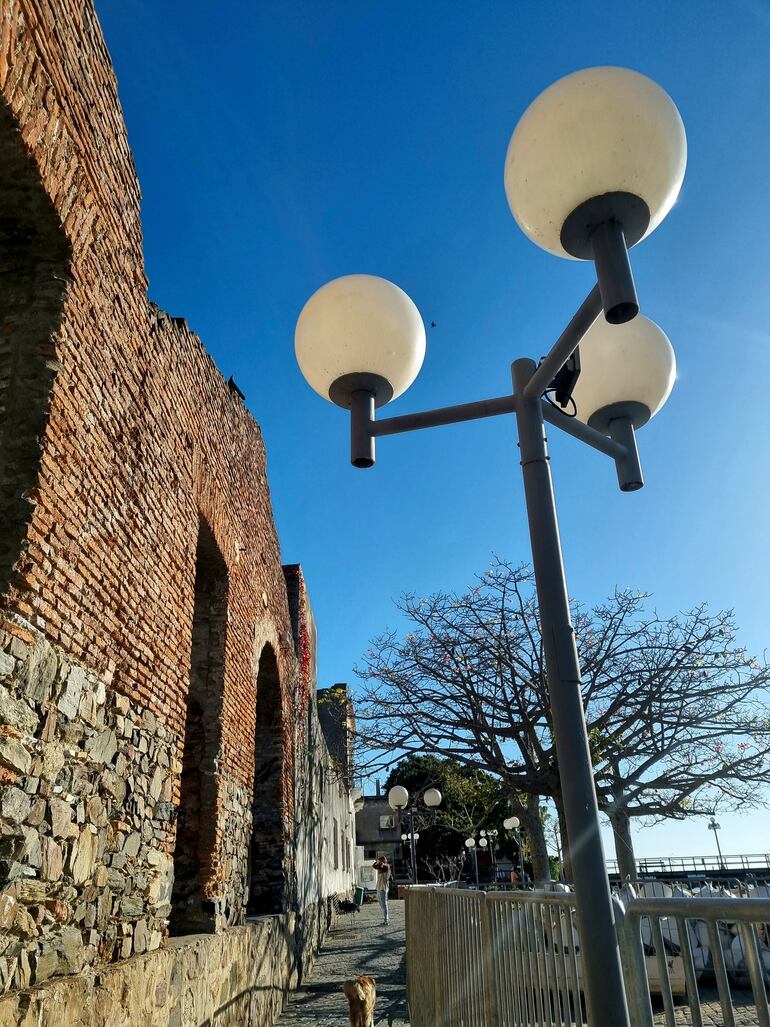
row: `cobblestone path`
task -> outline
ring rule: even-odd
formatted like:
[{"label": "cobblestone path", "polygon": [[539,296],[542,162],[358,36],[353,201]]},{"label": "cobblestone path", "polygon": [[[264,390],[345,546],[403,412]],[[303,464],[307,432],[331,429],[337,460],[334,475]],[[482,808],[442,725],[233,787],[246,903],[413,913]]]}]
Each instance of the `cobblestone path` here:
[{"label": "cobblestone path", "polygon": [[276,1027],[348,1027],[348,1003],[340,988],[344,980],[364,973],[376,978],[377,996],[375,1025],[403,1025],[406,1021],[404,943],[404,901],[390,901],[390,926],[383,927],[379,905],[367,904],[354,916],[344,914],[327,937],[323,950],[319,953],[312,973],[301,989],[292,996]]}]

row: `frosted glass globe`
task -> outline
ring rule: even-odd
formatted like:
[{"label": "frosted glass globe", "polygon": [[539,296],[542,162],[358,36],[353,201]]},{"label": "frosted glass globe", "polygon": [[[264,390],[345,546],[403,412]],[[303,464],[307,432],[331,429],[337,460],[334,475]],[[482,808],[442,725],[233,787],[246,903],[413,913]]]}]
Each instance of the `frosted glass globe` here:
[{"label": "frosted glass globe", "polygon": [[464,845],[465,843],[466,848],[470,849],[475,847],[475,839],[471,838],[467,838],[469,839],[466,839]]},{"label": "frosted glass globe", "polygon": [[572,396],[577,409],[577,418],[605,432],[608,422],[607,414],[614,410],[618,416],[617,404],[630,405],[628,412],[636,428],[640,427],[661,408],[672,390],[676,375],[676,360],[670,341],[660,327],[648,318],[640,315],[625,324],[613,325],[598,317],[580,343],[581,370]]},{"label": "frosted glass globe", "polygon": [[388,803],[392,809],[401,809],[407,806],[409,799],[409,794],[406,788],[397,784],[388,791]]},{"label": "frosted glass globe", "polygon": [[301,312],[295,329],[295,352],[302,373],[312,388],[323,397],[344,406],[349,405],[349,388],[329,394],[333,385],[345,376],[358,374],[373,376],[377,407],[402,394],[414,380],[424,360],[426,343],[424,326],[418,310],[409,296],[394,284],[382,278],[369,275],[348,275],[330,281],[312,295]]},{"label": "frosted glass globe", "polygon": [[525,234],[540,247],[557,255],[574,259],[562,244],[561,232],[567,217],[584,202],[609,193],[622,193],[641,198],[649,209],[649,221],[643,235],[649,234],[664,218],[677,198],[684,177],[687,149],[684,125],[675,104],[662,88],[642,74],[622,67],[594,67],[570,74],[550,86],[533,101],[520,120],[510,140],[505,163],[504,182],[510,209]]},{"label": "frosted glass globe", "polygon": [[442,798],[441,792],[435,788],[430,788],[424,793],[423,800],[426,806],[430,808],[436,808],[441,804]]},{"label": "frosted glass globe", "polygon": [[520,823],[519,818],[515,817],[506,818],[503,822],[503,826],[506,830],[510,830],[517,829]]}]

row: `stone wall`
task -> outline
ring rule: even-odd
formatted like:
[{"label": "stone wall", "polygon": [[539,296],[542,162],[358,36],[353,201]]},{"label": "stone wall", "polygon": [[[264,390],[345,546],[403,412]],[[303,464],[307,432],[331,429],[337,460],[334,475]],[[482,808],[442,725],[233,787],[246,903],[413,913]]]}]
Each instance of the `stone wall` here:
[{"label": "stone wall", "polygon": [[[336,819],[335,844],[340,847],[346,794],[329,776],[328,757],[314,715],[315,672],[308,655],[313,622],[304,599],[290,608],[266,479],[266,456],[259,427],[183,320],[166,315],[147,299],[142,253],[138,186],[109,59],[90,0],[3,0],[0,10],[0,671],[0,993],[0,1024],[42,1002],[53,1020],[61,995],[90,1008],[82,1023],[119,1023],[99,1011],[108,998],[140,986],[142,972],[175,974],[198,999],[157,1002],[150,1021],[134,1009],[132,1022],[204,1023],[206,966],[247,951],[267,932],[275,979],[265,994],[282,995],[324,933],[330,892],[347,890],[349,875],[333,862],[328,825]],[[232,965],[215,988],[218,1006],[242,1010],[246,990],[257,989],[248,966]],[[243,929],[250,893],[276,916]],[[178,937],[193,931],[210,932],[189,950]],[[295,803],[312,812],[313,833],[307,832]],[[242,1023],[269,1023],[274,1011]]]},{"label": "stone wall", "polygon": [[274,1023],[283,1006],[287,992],[297,983],[294,954],[295,916],[290,915],[266,917],[218,935],[175,940],[171,945],[117,966],[71,978],[62,979],[37,990],[8,997],[0,1006],[0,1023],[5,1027],[37,1027],[48,1023],[61,1027],[186,1027],[191,1024],[224,1027],[244,1027]]}]

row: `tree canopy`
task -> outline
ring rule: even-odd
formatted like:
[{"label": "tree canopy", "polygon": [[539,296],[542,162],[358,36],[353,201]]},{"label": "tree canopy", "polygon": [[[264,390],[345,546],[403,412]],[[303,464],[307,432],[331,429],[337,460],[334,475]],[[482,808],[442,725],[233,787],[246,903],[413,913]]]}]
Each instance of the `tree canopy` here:
[{"label": "tree canopy", "polygon": [[[651,608],[649,594],[619,588],[604,602],[592,608],[573,602],[573,620],[582,669],[582,690],[600,808],[611,818],[622,872],[635,872],[629,822],[634,817],[677,817],[763,803],[770,764],[770,668],[741,647],[731,611],[710,612],[706,604],[665,618]],[[440,592],[424,599],[406,593],[395,603],[411,629],[401,634],[391,630],[374,639],[358,671],[364,682],[357,709],[358,731],[369,767],[389,765],[395,755],[430,754],[494,775],[530,837],[537,874],[548,872],[539,805],[547,797],[561,810],[560,779],[549,706],[540,624],[531,568],[498,560],[463,594]]]}]

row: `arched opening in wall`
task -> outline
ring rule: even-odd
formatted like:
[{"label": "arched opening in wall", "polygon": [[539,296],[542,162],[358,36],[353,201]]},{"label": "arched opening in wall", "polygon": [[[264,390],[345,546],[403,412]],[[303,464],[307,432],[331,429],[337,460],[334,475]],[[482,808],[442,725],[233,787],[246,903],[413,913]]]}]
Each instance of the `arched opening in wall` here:
[{"label": "arched opening in wall", "polygon": [[217,822],[218,758],[221,747],[221,722],[223,705],[228,583],[226,564],[209,526],[201,518],[196,555],[195,590],[189,685],[174,859],[174,873],[169,928],[172,935],[209,932],[216,928],[216,902],[206,894],[217,850]]},{"label": "arched opening in wall", "polygon": [[38,482],[41,438],[46,425],[50,392],[56,372],[54,336],[60,326],[70,262],[70,246],[53,205],[41,182],[39,171],[24,147],[14,116],[0,100],[0,595],[7,591],[24,543],[31,512],[29,497]]},{"label": "arched opening in wall", "polygon": [[261,652],[257,680],[255,746],[255,762],[252,812],[253,830],[250,855],[248,915],[261,915],[281,912],[284,904],[285,885],[284,876],[283,781],[283,750],[280,682],[274,649],[268,643]]}]

